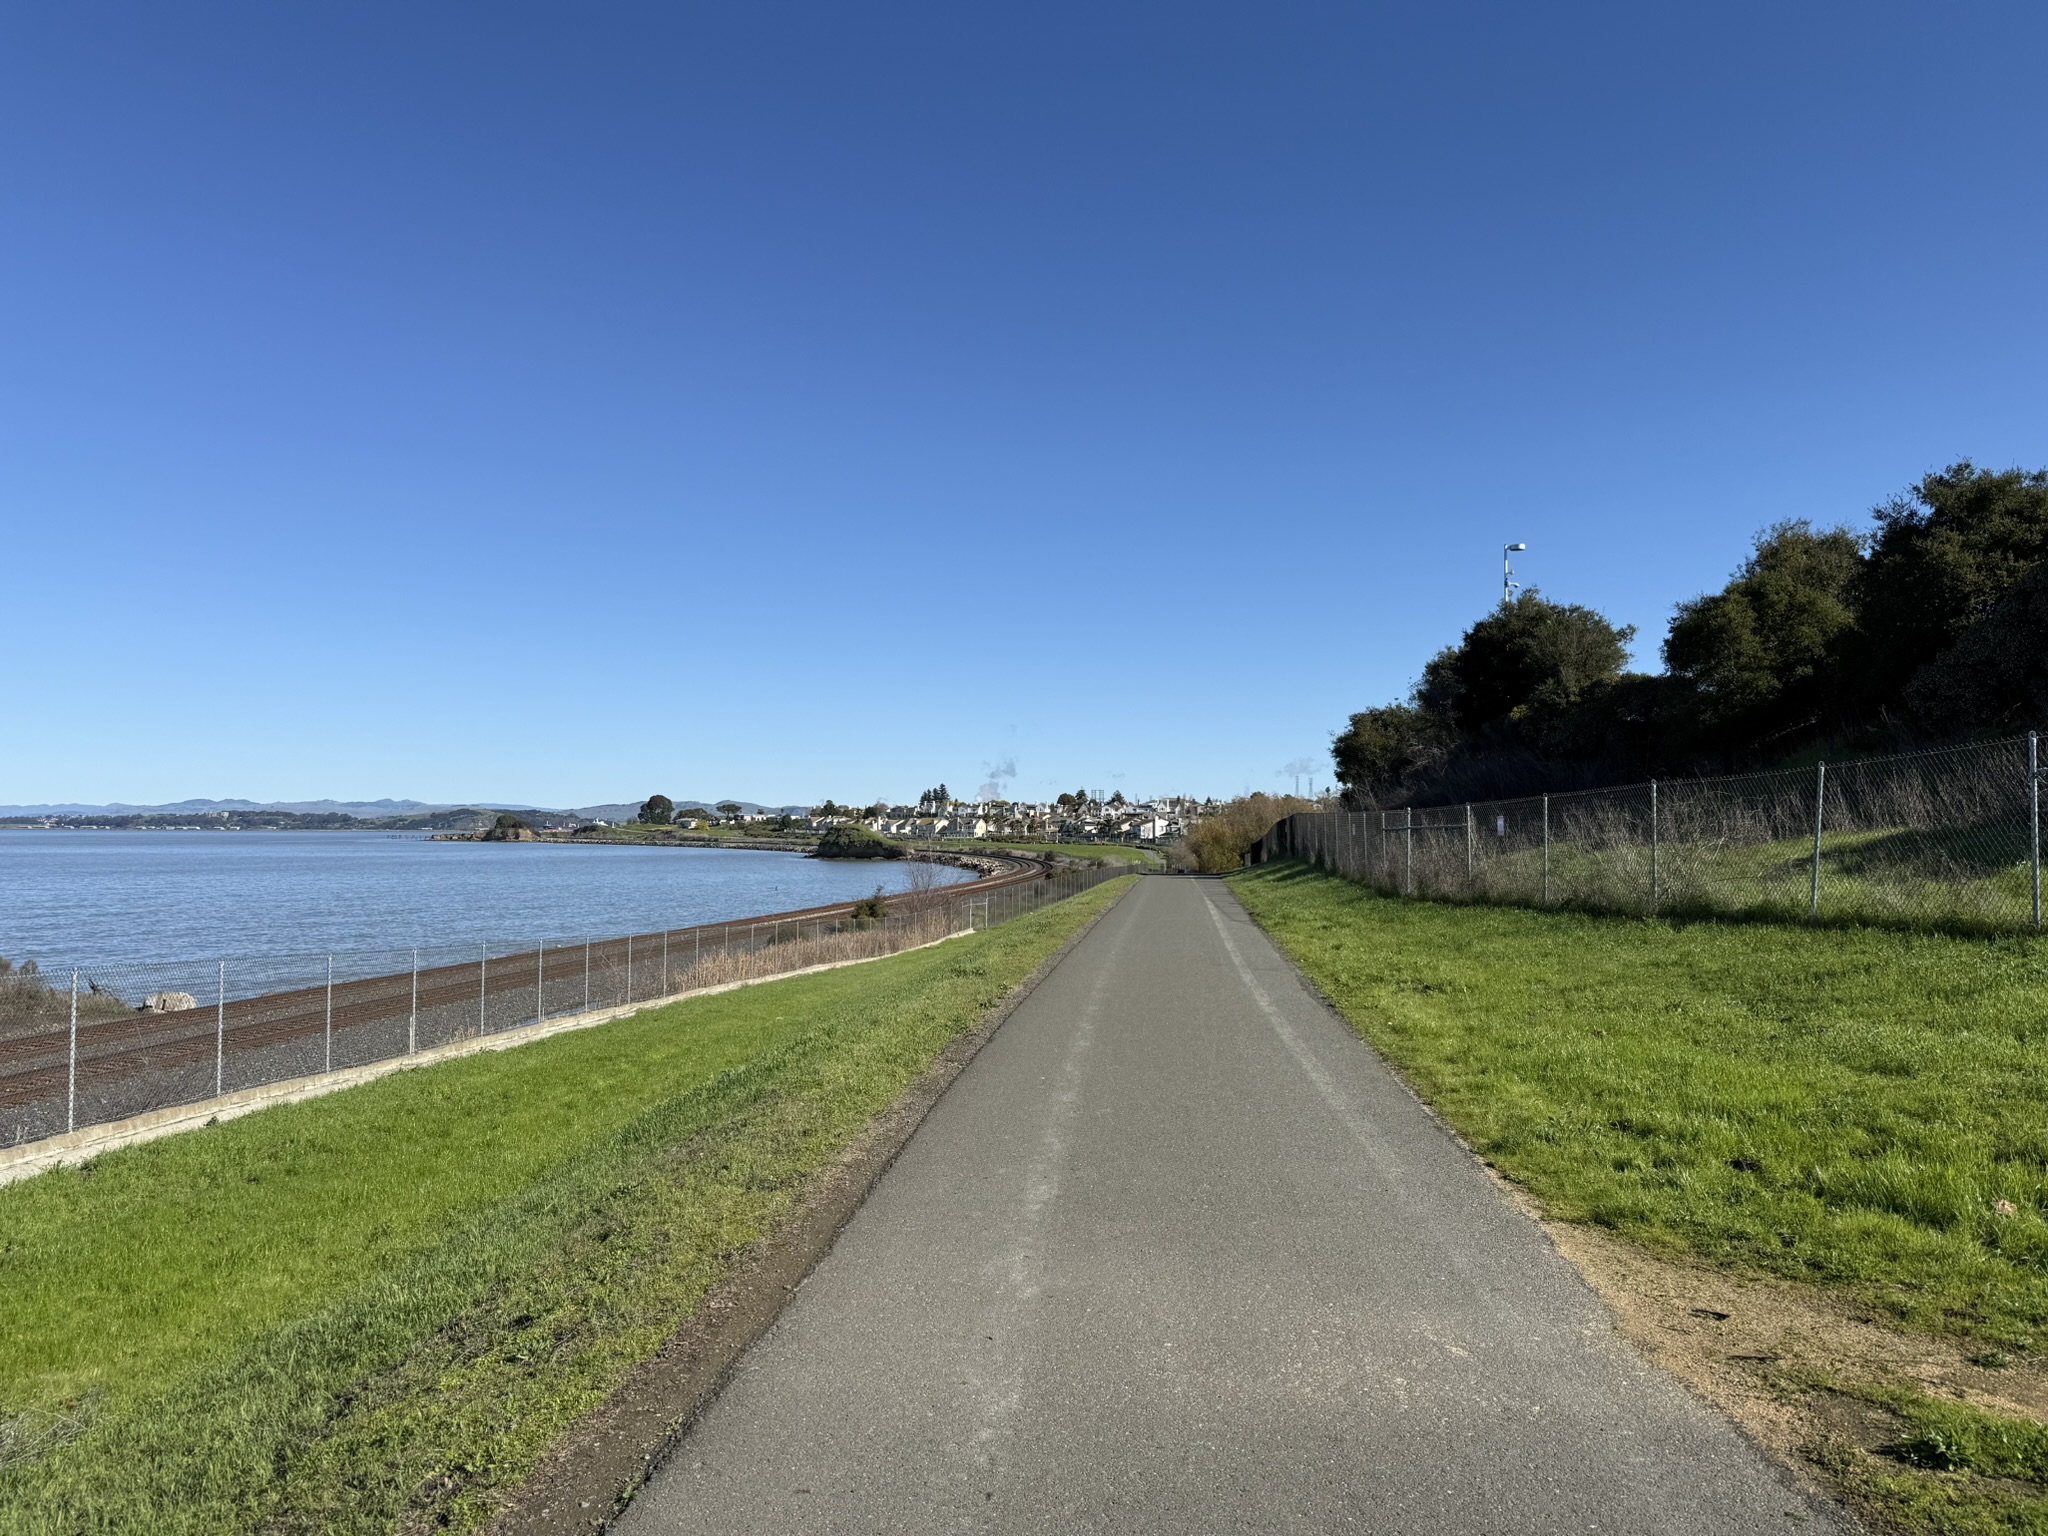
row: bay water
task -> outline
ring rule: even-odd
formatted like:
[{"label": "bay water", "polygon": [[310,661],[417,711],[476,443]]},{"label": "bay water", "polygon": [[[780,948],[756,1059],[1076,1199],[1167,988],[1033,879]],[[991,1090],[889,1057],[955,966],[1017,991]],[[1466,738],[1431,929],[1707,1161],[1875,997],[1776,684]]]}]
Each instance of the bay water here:
[{"label": "bay water", "polygon": [[[496,943],[515,947],[721,922],[833,903],[906,887],[909,867],[899,862],[822,861],[787,852],[618,845],[436,842],[418,835],[374,832],[81,831],[0,830],[0,956],[57,973],[76,967],[130,967],[228,957],[259,962],[334,953],[362,958],[342,969],[359,973],[372,957],[419,947],[442,953]],[[940,867],[942,884],[973,878],[967,871]]]}]

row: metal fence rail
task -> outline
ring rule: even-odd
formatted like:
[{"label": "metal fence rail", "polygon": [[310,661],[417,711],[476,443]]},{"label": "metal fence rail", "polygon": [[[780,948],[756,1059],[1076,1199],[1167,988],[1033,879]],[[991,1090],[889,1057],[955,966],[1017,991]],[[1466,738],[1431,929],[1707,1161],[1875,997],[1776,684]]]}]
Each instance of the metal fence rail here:
[{"label": "metal fence rail", "polygon": [[536,1023],[656,1000],[699,988],[778,975],[821,964],[882,956],[969,929],[985,929],[1087,890],[1129,871],[1107,866],[909,891],[886,897],[882,916],[863,915],[856,904],[683,929],[609,937],[572,936],[317,955],[118,964],[43,975],[31,965],[0,977],[0,1144],[17,1145],[64,1132],[312,1074],[375,1063]]},{"label": "metal fence rail", "polygon": [[1567,794],[1357,813],[1301,813],[1281,821],[1254,847],[1249,860],[1304,859],[1392,893],[1607,911],[1845,921],[1991,932],[2037,930],[2041,927],[2040,750],[2033,733],[2024,737],[1811,768],[1707,779],[1673,780]]}]

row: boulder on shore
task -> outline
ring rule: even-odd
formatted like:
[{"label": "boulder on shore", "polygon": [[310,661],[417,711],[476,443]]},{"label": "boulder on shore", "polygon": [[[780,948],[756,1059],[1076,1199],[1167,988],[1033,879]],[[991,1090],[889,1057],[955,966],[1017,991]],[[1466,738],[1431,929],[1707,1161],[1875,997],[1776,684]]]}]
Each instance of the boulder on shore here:
[{"label": "boulder on shore", "polygon": [[145,998],[138,1011],[149,1013],[166,1013],[193,1010],[198,1006],[196,998],[190,993],[163,991],[150,994]]}]

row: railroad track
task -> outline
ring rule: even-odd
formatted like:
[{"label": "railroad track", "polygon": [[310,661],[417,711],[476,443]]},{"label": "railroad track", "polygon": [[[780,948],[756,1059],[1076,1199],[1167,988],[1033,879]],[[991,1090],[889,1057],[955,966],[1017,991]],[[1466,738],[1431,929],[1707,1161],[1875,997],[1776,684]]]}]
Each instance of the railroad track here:
[{"label": "railroad track", "polygon": [[[175,1075],[217,1061],[224,1081],[240,1081],[233,1064],[255,1053],[343,1037],[349,1030],[431,1021],[433,1034],[444,1040],[491,1031],[492,1002],[533,1001],[535,1011],[497,1029],[578,1012],[665,995],[671,977],[684,971],[669,958],[709,951],[757,953],[848,919],[855,903],[845,902],[720,924],[706,924],[595,941],[564,951],[533,948],[487,959],[334,983],[331,996],[322,984],[173,1013],[135,1013],[79,1024],[76,1090],[91,1097],[127,1080]],[[73,1090],[68,1024],[0,1042],[0,1112],[63,1099]],[[1044,878],[1048,870],[1040,861],[1011,857],[999,861],[1007,867],[976,881],[931,893],[927,900],[954,906]],[[593,999],[588,988],[592,977],[618,978],[623,971],[623,988]],[[474,1011],[468,1028],[459,1023],[462,1010]],[[380,1050],[372,1060],[399,1054]]]}]

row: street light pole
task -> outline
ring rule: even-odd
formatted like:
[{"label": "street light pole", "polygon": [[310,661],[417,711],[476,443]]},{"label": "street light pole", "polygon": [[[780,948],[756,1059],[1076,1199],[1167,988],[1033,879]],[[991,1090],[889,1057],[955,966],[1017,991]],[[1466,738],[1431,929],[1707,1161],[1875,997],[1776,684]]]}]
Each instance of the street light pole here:
[{"label": "street light pole", "polygon": [[1526,551],[1528,547],[1523,541],[1503,545],[1503,587],[1502,602],[1504,607],[1511,602],[1513,592],[1519,588],[1520,584],[1514,580],[1510,562],[1511,553]]}]

